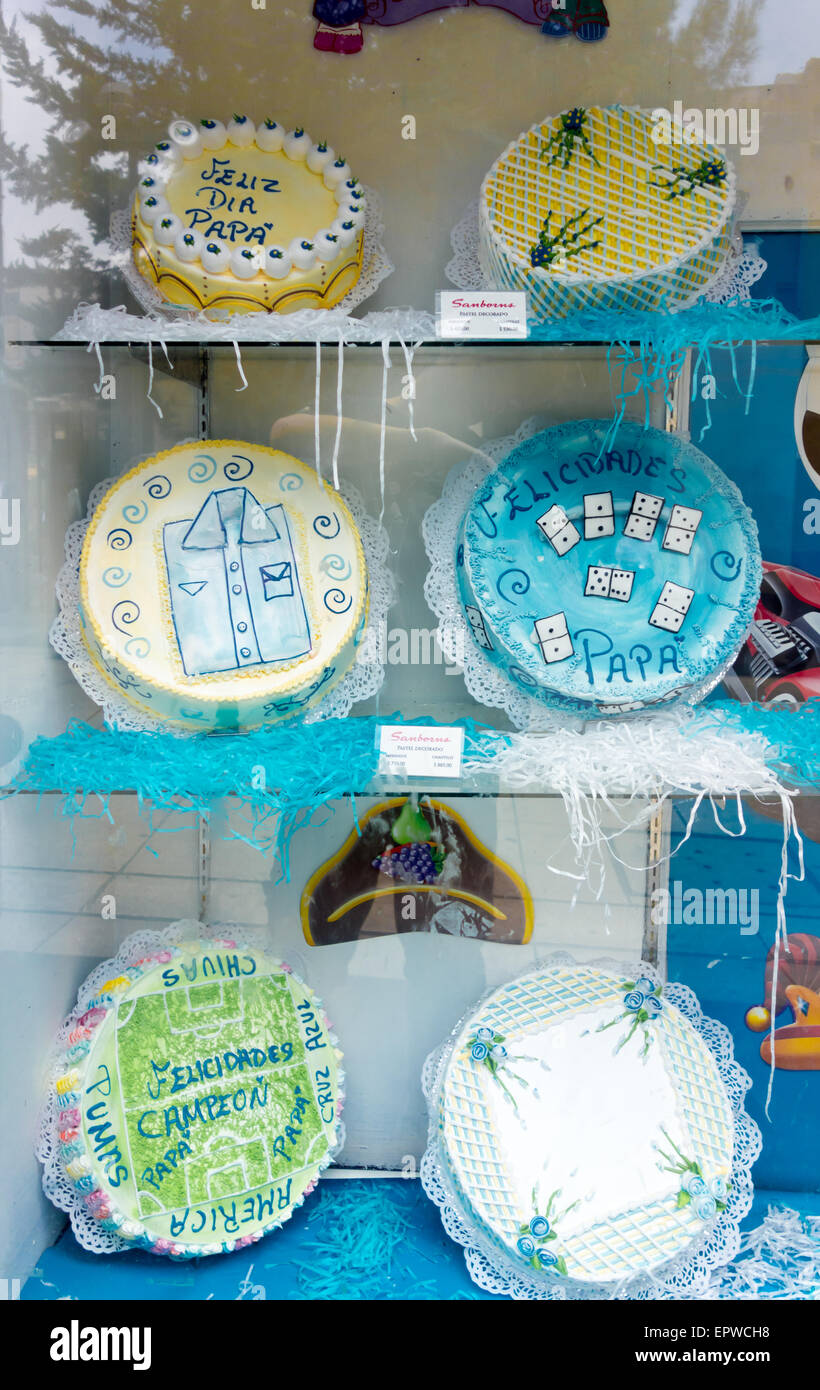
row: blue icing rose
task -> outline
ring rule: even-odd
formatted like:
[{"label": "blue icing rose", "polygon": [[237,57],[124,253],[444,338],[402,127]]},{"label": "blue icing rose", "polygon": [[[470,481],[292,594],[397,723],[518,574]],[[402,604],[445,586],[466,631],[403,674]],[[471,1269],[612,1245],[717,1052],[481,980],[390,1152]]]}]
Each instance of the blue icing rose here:
[{"label": "blue icing rose", "polygon": [[710,1220],[716,1213],[717,1209],[714,1197],[711,1194],[707,1193],[698,1197],[695,1201],[694,1205],[697,1216],[702,1220]]},{"label": "blue icing rose", "polygon": [[708,1185],[710,1193],[714,1198],[716,1202],[725,1202],[728,1196],[728,1184],[726,1178],[722,1176],[716,1176],[710,1180]]},{"label": "blue icing rose", "polygon": [[641,977],[636,982],[636,989],[640,991],[644,994],[649,994],[653,992],[655,988],[655,983],[649,977]]},{"label": "blue icing rose", "polygon": [[518,1251],[527,1258],[531,1258],[536,1252],[536,1247],[535,1242],[530,1235],[522,1235],[517,1242]]},{"label": "blue icing rose", "polygon": [[645,1009],[650,1016],[658,1016],[662,1011],[662,1004],[660,999],[656,995],[651,995],[645,999],[644,1004]]},{"label": "blue icing rose", "polygon": [[476,1032],[476,1039],[485,1042],[492,1042],[494,1037],[493,1031],[487,1027],[479,1027]]},{"label": "blue icing rose", "polygon": [[683,1184],[684,1189],[693,1199],[703,1194],[707,1193],[706,1183],[700,1174],[694,1173],[688,1173],[685,1178]]},{"label": "blue icing rose", "polygon": [[644,1003],[644,995],[639,991],[635,990],[626,994],[624,998],[624,1004],[627,1010],[634,1012],[640,1010]]},{"label": "blue icing rose", "polygon": [[507,1053],[506,1049],[503,1045],[499,1044],[492,1047],[490,1054],[494,1061],[504,1061],[507,1057]]},{"label": "blue icing rose", "polygon": [[557,1262],[557,1256],[548,1250],[539,1250],[539,1259],[542,1265],[549,1266],[555,1265]]},{"label": "blue icing rose", "polygon": [[476,1061],[482,1062],[488,1057],[488,1049],[485,1043],[479,1041],[475,1041],[472,1046],[471,1053],[472,1058]]},{"label": "blue icing rose", "polygon": [[542,1216],[536,1215],[531,1220],[529,1224],[529,1229],[532,1236],[536,1238],[544,1238],[549,1234],[550,1228],[549,1220]]}]

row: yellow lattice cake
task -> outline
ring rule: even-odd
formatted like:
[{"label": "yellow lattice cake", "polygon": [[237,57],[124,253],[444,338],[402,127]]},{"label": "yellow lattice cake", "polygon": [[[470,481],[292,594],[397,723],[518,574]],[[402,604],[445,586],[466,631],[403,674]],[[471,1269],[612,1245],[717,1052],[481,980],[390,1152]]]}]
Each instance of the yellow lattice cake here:
[{"label": "yellow lattice cake", "polygon": [[288,131],[273,119],[256,125],[245,116],[236,116],[226,125],[214,119],[172,121],[168,134],[140,164],[140,181],[132,205],[132,244],[136,267],[170,304],[187,308],[241,312],[263,311],[285,313],[304,308],[328,308],[338,303],[360,278],[366,199],[346,160],[322,141],[315,143],[301,127]]},{"label": "yellow lattice cake", "polygon": [[509,145],[490,170],[482,185],[479,214],[480,260],[488,286],[527,291],[535,319],[559,318],[580,310],[598,309],[675,310],[695,300],[718,274],[730,250],[735,192],[735,173],[718,148],[701,141],[689,144],[681,133],[661,126],[646,109],[615,107],[575,108],[540,122]]}]

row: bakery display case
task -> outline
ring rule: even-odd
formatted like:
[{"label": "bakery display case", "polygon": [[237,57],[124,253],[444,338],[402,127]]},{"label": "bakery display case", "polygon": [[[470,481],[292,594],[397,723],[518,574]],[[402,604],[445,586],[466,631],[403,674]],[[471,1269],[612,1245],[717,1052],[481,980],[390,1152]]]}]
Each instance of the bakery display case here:
[{"label": "bakery display case", "polygon": [[[4,1183],[9,1298],[117,1300],[813,1300],[820,1289],[817,1121],[820,997],[816,917],[818,621],[814,363],[820,324],[820,241],[810,119],[820,28],[811,14],[797,48],[765,2],[754,17],[699,4],[517,5],[251,7],[226,28],[224,54],[203,48],[196,4],[181,18],[160,0],[140,24],[44,7],[0,30],[6,97],[4,356],[6,451],[0,495],[2,1068],[14,1121]],[[273,82],[263,56],[273,42],[289,57]]]}]

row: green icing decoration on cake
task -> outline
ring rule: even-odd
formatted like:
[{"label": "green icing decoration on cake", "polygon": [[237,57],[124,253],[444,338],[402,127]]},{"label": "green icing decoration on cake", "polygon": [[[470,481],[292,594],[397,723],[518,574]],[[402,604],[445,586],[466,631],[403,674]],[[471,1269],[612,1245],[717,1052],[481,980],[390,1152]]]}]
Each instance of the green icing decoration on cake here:
[{"label": "green icing decoration on cake", "polygon": [[319,1000],[286,966],[257,950],[227,940],[173,945],[126,966],[71,1023],[63,1073],[56,1082],[60,1150],[66,1172],[84,1196],[89,1211],[107,1229],[138,1246],[177,1257],[219,1253],[246,1245],[283,1223],[311,1190],[339,1144],[343,1077],[340,1057]]},{"label": "green icing decoration on cake", "polygon": [[556,262],[565,262],[578,255],[594,249],[600,245],[600,240],[590,241],[586,240],[603,221],[603,214],[596,219],[592,219],[587,208],[578,214],[564,221],[555,233],[551,233],[552,211],[548,211],[536,244],[530,248],[530,263],[535,268],[548,268]]}]

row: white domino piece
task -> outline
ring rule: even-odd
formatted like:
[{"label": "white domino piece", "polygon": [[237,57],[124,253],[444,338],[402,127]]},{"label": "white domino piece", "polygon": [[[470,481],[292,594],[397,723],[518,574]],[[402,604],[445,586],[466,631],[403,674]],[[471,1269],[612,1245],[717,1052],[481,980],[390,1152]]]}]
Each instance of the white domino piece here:
[{"label": "white domino piece", "polygon": [[694,596],[694,590],[677,584],[671,581],[666,581],[658,599],[658,603],[671,608],[683,615],[687,614]]},{"label": "white domino piece", "polygon": [[566,618],[563,611],[535,621],[535,631],[545,662],[551,664],[565,660],[574,654],[573,644],[567,630]]},{"label": "white domino piece", "polygon": [[654,535],[657,525],[657,520],[632,511],[627,516],[623,531],[624,536],[646,542],[651,541]]},{"label": "white domino piece", "polygon": [[557,554],[561,555],[565,554],[581,541],[581,537],[579,532],[571,521],[567,521],[566,525],[554,535],[549,538],[550,543]]},{"label": "white domino piece", "polygon": [[680,527],[693,532],[697,530],[702,520],[703,514],[701,510],[674,504],[671,509],[669,525]]},{"label": "white domino piece", "polygon": [[465,611],[474,638],[478,645],[487,650],[492,650],[492,644],[486,629],[484,618],[480,610],[473,605],[465,604]]},{"label": "white domino piece", "polygon": [[583,499],[584,511],[584,538],[588,541],[613,536],[615,531],[613,497],[611,492],[585,494]]},{"label": "white domino piece", "polygon": [[561,529],[567,525],[569,519],[564,509],[556,504],[551,507],[537,519],[536,523],[547,539],[552,539]]},{"label": "white domino piece", "polygon": [[694,531],[669,525],[666,529],[662,543],[662,549],[672,552],[689,556],[696,536]]},{"label": "white domino piece", "polygon": [[604,515],[613,515],[614,509],[612,491],[599,493],[585,494],[583,498],[584,517],[592,517]]},{"label": "white domino piece", "polygon": [[649,625],[672,632],[679,632],[685,616],[658,602],[649,619]]},{"label": "white domino piece", "polygon": [[635,574],[635,571],[627,571],[613,568],[611,580],[609,598],[628,603],[631,597]]},{"label": "white domino piece", "polygon": [[613,571],[612,567],[602,566],[589,566],[587,572],[587,578],[584,592],[586,596],[592,596],[607,599],[610,595],[610,588]]},{"label": "white domino piece", "polygon": [[562,611],[535,621],[535,631],[537,640],[542,643],[567,633],[567,625],[565,613]]},{"label": "white domino piece", "polygon": [[615,532],[614,515],[604,515],[597,517],[584,517],[584,540],[591,541],[612,536]]},{"label": "white domino piece", "polygon": [[662,544],[664,550],[687,555],[691,553],[696,532],[704,514],[698,509],[685,507],[675,504],[671,510],[670,519],[665,531]]},{"label": "white domino piece", "polygon": [[656,521],[660,517],[664,502],[664,497],[635,491],[629,512]]},{"label": "white domino piece", "polygon": [[680,631],[694,596],[694,591],[667,580],[664,586],[649,620],[650,625],[671,632]]}]

